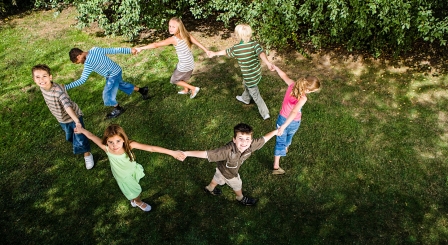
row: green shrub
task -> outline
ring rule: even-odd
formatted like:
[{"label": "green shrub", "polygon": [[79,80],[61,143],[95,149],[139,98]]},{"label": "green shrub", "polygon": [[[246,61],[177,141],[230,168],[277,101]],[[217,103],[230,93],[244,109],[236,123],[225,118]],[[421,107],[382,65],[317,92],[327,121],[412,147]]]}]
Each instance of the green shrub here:
[{"label": "green shrub", "polygon": [[75,4],[79,13],[79,26],[84,27],[96,21],[104,31],[106,35],[123,35],[131,39],[135,38],[143,28],[164,29],[168,19],[174,16],[192,15],[198,19],[212,18],[223,22],[228,26],[233,22],[245,22],[252,26],[256,33],[256,38],[260,40],[269,48],[280,48],[291,47],[300,50],[304,43],[310,43],[318,48],[325,47],[333,44],[346,46],[347,50],[367,50],[377,57],[383,52],[392,50],[397,53],[410,49],[417,40],[445,45],[448,34],[448,3],[444,0],[435,0],[430,3],[425,0],[370,0],[366,1],[356,0],[256,0],[252,1],[240,0],[182,0],[178,1],[158,0],[92,0],[88,1],[70,0],[36,0],[36,6],[51,5],[52,7],[59,6],[63,3],[71,2]]}]

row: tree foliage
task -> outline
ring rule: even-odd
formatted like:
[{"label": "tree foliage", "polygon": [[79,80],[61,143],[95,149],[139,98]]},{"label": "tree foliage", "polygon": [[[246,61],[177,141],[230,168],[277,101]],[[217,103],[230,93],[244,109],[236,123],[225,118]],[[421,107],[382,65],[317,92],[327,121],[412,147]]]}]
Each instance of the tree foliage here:
[{"label": "tree foliage", "polygon": [[181,0],[177,1],[159,0],[36,0],[36,5],[60,3],[72,2],[78,9],[80,26],[86,26],[96,21],[107,35],[123,35],[131,39],[135,38],[143,28],[165,29],[167,20],[174,16],[191,15],[198,19],[212,18],[214,20],[223,22],[227,25],[232,22],[244,22],[250,24],[256,32],[256,37],[269,47],[282,48],[289,46],[298,49],[305,43],[310,43],[319,48],[334,44],[345,45],[348,50],[367,50],[377,56],[386,50],[393,50],[397,52],[408,50],[417,40],[445,45],[448,34],[448,2],[444,0],[284,0]]}]

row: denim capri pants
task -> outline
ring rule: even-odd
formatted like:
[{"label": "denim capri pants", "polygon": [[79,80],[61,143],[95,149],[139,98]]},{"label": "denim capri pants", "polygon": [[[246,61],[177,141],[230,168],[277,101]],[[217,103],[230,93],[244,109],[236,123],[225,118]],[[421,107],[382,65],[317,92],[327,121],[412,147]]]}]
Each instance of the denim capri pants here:
[{"label": "denim capri pants", "polygon": [[[298,121],[293,121],[288,125],[284,131],[282,136],[276,136],[276,142],[274,151],[274,155],[277,156],[286,156],[286,148],[291,144],[293,136],[296,133],[300,126],[301,121],[300,120]],[[286,118],[284,116],[280,115],[279,115],[276,123],[277,127],[278,128],[286,122]]]}]

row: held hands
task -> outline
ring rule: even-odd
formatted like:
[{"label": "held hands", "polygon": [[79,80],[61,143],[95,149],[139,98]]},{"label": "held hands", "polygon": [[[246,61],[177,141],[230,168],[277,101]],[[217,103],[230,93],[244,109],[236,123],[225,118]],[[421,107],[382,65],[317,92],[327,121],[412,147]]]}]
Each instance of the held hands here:
[{"label": "held hands", "polygon": [[276,66],[273,64],[269,62],[266,63],[266,64],[269,70],[271,71],[275,71],[276,70]]},{"label": "held hands", "polygon": [[183,153],[185,152],[179,151],[175,151],[175,154],[174,152],[173,157],[180,161],[184,161],[186,157],[187,156]]},{"label": "held hands", "polygon": [[136,48],[131,48],[131,53],[134,55],[138,54],[140,52],[136,50],[138,49]]},{"label": "held hands", "polygon": [[216,53],[212,51],[207,51],[206,53],[208,57],[208,58],[212,58],[217,55],[216,54]]},{"label": "held hands", "polygon": [[277,136],[279,136],[283,135],[284,129],[284,128],[278,125],[277,124],[278,129],[277,130]]}]

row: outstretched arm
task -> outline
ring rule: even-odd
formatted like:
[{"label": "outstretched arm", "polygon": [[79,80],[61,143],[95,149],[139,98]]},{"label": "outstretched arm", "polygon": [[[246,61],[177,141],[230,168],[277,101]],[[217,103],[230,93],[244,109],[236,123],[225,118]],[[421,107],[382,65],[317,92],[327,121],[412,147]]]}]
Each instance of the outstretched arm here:
[{"label": "outstretched arm", "polygon": [[185,159],[185,155],[180,151],[175,151],[167,149],[162,147],[149,145],[143,144],[134,141],[130,143],[131,148],[136,149],[152,152],[155,152],[169,155],[178,160],[182,161]]},{"label": "outstretched arm", "polygon": [[266,65],[267,65],[268,69],[271,69],[269,70],[274,71],[274,65],[268,61],[267,57],[265,53],[266,52],[261,52],[259,56]]},{"label": "outstretched arm", "polygon": [[214,51],[209,51],[210,55],[209,54],[209,58],[211,58],[215,56],[216,56],[226,55],[226,50],[220,50],[222,51],[212,52]]},{"label": "outstretched arm", "polygon": [[135,48],[137,53],[139,53],[143,50],[148,49],[152,49],[164,46],[172,45],[176,44],[174,37],[170,37],[162,41],[149,44],[145,46]]},{"label": "outstretched arm", "polygon": [[288,86],[292,83],[295,81],[291,79],[290,79],[285,72],[284,72],[278,67],[274,65],[273,66],[275,70],[276,70],[278,74],[285,82]]},{"label": "outstretched arm", "polygon": [[207,152],[205,151],[185,151],[183,152],[186,157],[192,157],[203,158],[207,158]]},{"label": "outstretched arm", "polygon": [[208,54],[209,50],[206,48],[200,43],[199,42],[198,40],[191,35],[190,34],[190,39],[192,43],[196,45],[200,48],[206,53]]},{"label": "outstretched arm", "polygon": [[106,146],[102,144],[102,140],[100,138],[93,134],[89,131],[81,127],[80,128],[76,127],[74,130],[75,133],[81,133],[85,135],[86,137],[92,141],[97,145],[103,150],[106,151]]},{"label": "outstretched arm", "polygon": [[273,136],[277,135],[278,130],[276,130],[278,129],[274,130],[263,136],[263,137],[265,140],[265,142],[269,141]]}]

